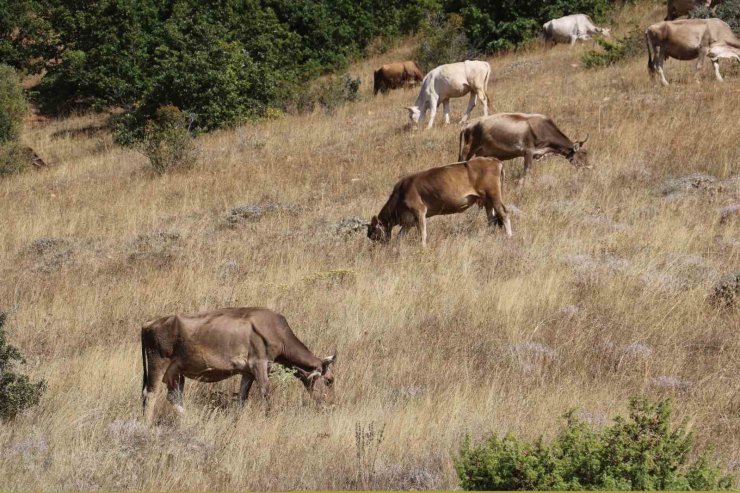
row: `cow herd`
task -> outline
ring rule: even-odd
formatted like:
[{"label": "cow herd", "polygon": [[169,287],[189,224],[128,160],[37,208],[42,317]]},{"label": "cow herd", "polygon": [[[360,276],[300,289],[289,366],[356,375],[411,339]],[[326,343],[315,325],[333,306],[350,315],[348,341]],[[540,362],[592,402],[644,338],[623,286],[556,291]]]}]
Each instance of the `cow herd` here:
[{"label": "cow herd", "polygon": [[[485,61],[466,61],[438,66],[425,75],[417,63],[409,61],[386,64],[374,72],[374,95],[420,82],[419,94],[413,106],[407,107],[412,124],[416,125],[429,114],[427,129],[432,127],[438,106],[443,105],[445,123],[449,124],[449,100],[469,95],[469,103],[460,123],[465,123],[478,100],[482,103],[484,117],[465,125],[459,133],[458,162],[414,173],[399,180],[377,216],[373,216],[367,227],[367,236],[374,242],[389,243],[394,227],[400,227],[399,240],[411,229],[417,228],[422,245],[427,244],[427,218],[438,215],[460,213],[475,205],[484,208],[489,225],[502,227],[508,237],[512,235],[511,221],[501,194],[505,177],[503,161],[521,157],[525,159],[522,183],[533,161],[552,154],[564,157],[576,168],[591,168],[584,141],[574,141],[567,137],[550,118],[542,114],[506,113],[488,115],[489,101],[487,89],[492,67]],[[166,386],[168,399],[178,412],[183,412],[182,394],[185,377],[212,383],[240,374],[239,404],[243,406],[255,379],[269,408],[269,376],[271,365],[277,363],[289,368],[317,400],[331,399],[334,378],[332,370],[337,354],[322,359],[316,356],[297,338],[283,316],[266,308],[227,308],[193,315],[166,316],[147,323],[141,329],[143,369],[143,409],[148,422],[153,418],[154,401],[162,384]],[[717,79],[721,81],[718,60],[725,57],[740,60],[740,43],[727,24],[718,19],[673,20],[699,4],[710,4],[704,0],[669,0],[666,20],[650,26],[645,31],[650,75],[659,74],[662,85],[668,85],[663,72],[663,61],[669,57],[684,60],[698,59],[697,70],[708,57],[713,64]],[[547,22],[543,27],[546,44],[565,42],[572,44],[595,35],[610,36],[609,29],[597,27],[587,15],[575,14]]]}]

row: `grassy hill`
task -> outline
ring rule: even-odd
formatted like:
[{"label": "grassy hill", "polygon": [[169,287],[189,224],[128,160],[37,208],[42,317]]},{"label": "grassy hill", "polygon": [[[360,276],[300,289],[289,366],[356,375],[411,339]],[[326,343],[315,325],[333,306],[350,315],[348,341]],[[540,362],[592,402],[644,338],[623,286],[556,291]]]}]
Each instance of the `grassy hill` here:
[{"label": "grassy hill", "polygon": [[[0,490],[102,489],[190,489],[455,488],[457,483],[451,460],[465,434],[514,433],[523,437],[549,436],[561,413],[574,406],[597,425],[624,411],[629,396],[675,397],[678,418],[691,416],[700,446],[711,444],[734,478],[740,477],[740,345],[737,311],[719,313],[706,303],[707,294],[720,275],[740,269],[740,222],[719,223],[720,208],[740,201],[740,69],[723,62],[726,83],[715,83],[708,63],[699,86],[692,81],[693,63],[667,62],[666,73],[673,86],[662,89],[648,79],[645,56],[606,70],[585,71],[579,57],[588,44],[532,50],[491,59],[492,79],[488,90],[494,110],[550,114],[568,136],[581,139],[588,133],[593,171],[576,171],[560,157],[539,161],[527,185],[516,187],[521,161],[508,162],[505,202],[516,206],[511,241],[487,228],[482,210],[429,220],[429,247],[421,250],[412,234],[397,248],[372,245],[352,220],[377,213],[400,175],[456,160],[458,127],[438,124],[432,131],[410,131],[404,107],[415,101],[415,89],[372,98],[372,69],[382,62],[409,56],[409,45],[352,67],[351,73],[362,77],[363,100],[328,114],[291,116],[198,138],[199,166],[189,171],[154,177],[141,154],[115,146],[99,114],[27,125],[23,140],[58,166],[1,180],[0,300],[11,313],[9,337],[27,356],[29,375],[49,381],[43,403],[11,423],[0,425]],[[238,379],[219,384],[186,383],[186,417],[179,423],[163,399],[157,427],[140,424],[141,366],[139,327],[156,316],[238,305],[268,306],[284,314],[300,338],[320,357],[338,351],[336,401],[329,409],[315,409],[299,382],[275,377],[272,414],[266,417],[257,391],[241,414],[231,404]],[[641,5],[624,11],[614,26],[618,32],[663,18],[664,6]],[[714,177],[687,188],[670,180],[696,173]],[[452,118],[459,118],[468,99],[454,101]],[[373,425],[375,435],[361,444],[355,438]]]}]

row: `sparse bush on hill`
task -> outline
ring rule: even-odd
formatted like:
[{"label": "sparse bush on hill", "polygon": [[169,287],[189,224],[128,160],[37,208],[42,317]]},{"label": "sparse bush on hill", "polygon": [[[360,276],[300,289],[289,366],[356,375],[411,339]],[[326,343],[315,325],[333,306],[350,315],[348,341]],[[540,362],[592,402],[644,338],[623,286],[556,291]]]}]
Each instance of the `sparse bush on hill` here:
[{"label": "sparse bush on hill", "polygon": [[670,402],[665,400],[654,405],[643,399],[633,399],[630,403],[629,418],[617,417],[612,425],[599,430],[579,419],[573,410],[566,414],[566,425],[549,445],[541,438],[530,444],[511,435],[500,438],[493,436],[478,446],[473,446],[467,436],[455,464],[461,485],[466,490],[723,490],[732,488],[731,478],[722,474],[718,466],[711,463],[706,453],[693,461],[694,438],[685,421],[677,426],[672,425]]},{"label": "sparse bush on hill", "polygon": [[706,6],[701,6],[694,9],[689,13],[689,18],[718,18],[726,22],[735,33],[740,33],[740,0],[724,0],[713,9]]},{"label": "sparse bush on hill", "polygon": [[189,168],[195,164],[195,152],[189,128],[190,118],[175,106],[170,105],[159,108],[156,112],[154,118],[145,123],[142,151],[148,158],[152,167],[157,174],[161,174],[176,168]]},{"label": "sparse bush on hill", "polygon": [[358,101],[360,96],[359,91],[361,79],[355,78],[348,74],[343,74],[342,76],[336,77],[329,77],[320,80],[309,86],[306,90],[299,92],[287,106],[288,111],[299,113],[309,113],[315,110],[317,106],[323,108],[328,114],[332,114],[337,108],[347,103]]},{"label": "sparse bush on hill", "polygon": [[585,68],[596,68],[608,66],[630,59],[643,53],[644,49],[644,36],[642,32],[639,28],[634,28],[623,37],[619,39],[615,40],[600,38],[596,40],[599,49],[585,51],[582,56],[582,62]]},{"label": "sparse bush on hill", "polygon": [[25,162],[23,158],[23,153],[18,141],[24,116],[27,110],[26,102],[22,90],[19,78],[15,70],[7,65],[0,64],[0,175],[10,174],[21,171],[25,166]]},{"label": "sparse bush on hill", "polygon": [[25,363],[24,358],[16,347],[8,344],[5,338],[5,331],[4,327],[7,317],[6,313],[0,313],[0,419],[6,420],[13,418],[26,409],[37,404],[46,388],[46,383],[42,380],[33,384],[26,375],[16,373],[16,365]]},{"label": "sparse bush on hill", "polygon": [[429,17],[422,23],[419,31],[420,42],[414,56],[416,60],[426,72],[442,64],[458,62],[475,57],[475,54],[470,45],[470,41],[465,33],[462,17],[456,14],[446,16],[441,14]]},{"label": "sparse bush on hill", "polygon": [[23,119],[27,109],[25,98],[24,98],[19,78],[14,69],[6,65],[0,64],[0,145],[16,141],[19,137]]}]

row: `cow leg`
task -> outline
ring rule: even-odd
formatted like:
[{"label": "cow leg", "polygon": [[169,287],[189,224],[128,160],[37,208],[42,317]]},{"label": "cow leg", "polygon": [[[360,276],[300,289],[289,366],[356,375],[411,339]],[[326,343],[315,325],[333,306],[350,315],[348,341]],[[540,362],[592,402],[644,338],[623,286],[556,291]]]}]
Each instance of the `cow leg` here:
[{"label": "cow leg", "polygon": [[248,397],[248,395],[255,378],[252,374],[244,373],[241,380],[239,396],[239,406],[243,407]]},{"label": "cow leg", "polygon": [[444,120],[445,124],[449,124],[450,122],[450,104],[449,99],[445,99],[443,102],[444,110]]},{"label": "cow leg", "polygon": [[[714,57],[711,61],[715,72],[715,76],[718,81],[723,82],[723,78],[720,72],[719,59]],[[737,60],[740,62],[740,59]]]},{"label": "cow leg", "polygon": [[520,185],[524,185],[525,181],[533,162],[533,154],[531,151],[527,151],[524,156],[524,165],[523,176],[519,179],[518,184]]},{"label": "cow leg", "polygon": [[430,111],[428,123],[427,125],[427,129],[431,129],[433,125],[436,116],[438,104],[438,97],[431,97],[429,103],[429,111]]},{"label": "cow leg", "polygon": [[166,371],[163,379],[168,389],[167,398],[169,402],[173,405],[178,414],[183,415],[185,411],[183,405],[184,376],[180,372],[179,364],[175,362],[171,362]]},{"label": "cow leg", "polygon": [[460,123],[464,123],[468,120],[469,116],[476,104],[476,99],[477,97],[475,91],[471,91],[468,105],[466,110],[460,122]]},{"label": "cow leg", "polygon": [[669,86],[669,84],[665,77],[664,73],[663,66],[665,60],[665,56],[663,48],[659,48],[659,52],[656,55],[654,62],[654,66],[660,78],[660,83],[664,86]]},{"label": "cow leg", "polygon": [[147,378],[142,393],[142,405],[144,418],[147,423],[151,423],[153,419],[154,408],[158,397],[160,388],[163,382],[163,377],[170,361],[167,359],[149,354],[147,356]]},{"label": "cow leg", "polygon": [[477,96],[479,100],[480,100],[483,107],[484,116],[488,116],[488,98],[485,91],[485,87],[484,89],[478,89],[477,92]]},{"label": "cow leg", "polygon": [[[497,225],[504,228],[507,237],[512,237],[512,232],[510,218],[504,204],[503,204],[499,185],[499,190],[494,191],[493,196],[488,197],[486,208],[486,212],[489,220],[490,225]],[[495,218],[490,211],[491,205],[495,212]]]},{"label": "cow leg", "polygon": [[575,45],[576,41],[577,41],[578,37],[577,35],[570,35],[569,43],[571,47],[572,46]]},{"label": "cow leg", "polygon": [[269,376],[268,364],[267,360],[258,360],[250,365],[252,373],[255,377],[260,388],[260,392],[266,404],[266,412],[270,412],[270,406],[269,395],[270,391]]},{"label": "cow leg", "polygon": [[426,208],[415,211],[417,226],[421,239],[422,244],[423,248],[427,246],[427,239],[426,216]]}]

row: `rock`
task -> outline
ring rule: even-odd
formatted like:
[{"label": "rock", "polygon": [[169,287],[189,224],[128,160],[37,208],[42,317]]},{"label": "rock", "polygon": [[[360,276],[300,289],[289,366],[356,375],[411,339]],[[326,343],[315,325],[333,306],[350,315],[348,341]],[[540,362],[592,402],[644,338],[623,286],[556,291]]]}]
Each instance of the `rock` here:
[{"label": "rock", "polygon": [[233,227],[243,222],[257,221],[266,215],[271,213],[284,212],[296,214],[302,211],[302,207],[296,204],[282,204],[269,201],[261,203],[242,204],[231,209],[227,212],[226,219],[227,223]]},{"label": "rock", "polygon": [[740,203],[736,203],[724,207],[719,209],[720,219],[720,224],[727,224],[733,219],[737,220],[740,219]]},{"label": "rock", "polygon": [[714,306],[720,308],[728,308],[740,305],[740,271],[728,274],[719,279],[712,289],[707,301]]},{"label": "rock", "polygon": [[671,390],[682,391],[686,391],[690,389],[692,385],[692,383],[686,380],[681,379],[673,376],[658,376],[660,377],[653,378],[651,382],[654,386],[665,389]]},{"label": "rock", "polygon": [[713,189],[712,185],[718,182],[716,178],[705,173],[695,173],[681,177],[670,179],[664,182],[661,188],[661,194],[666,197],[688,193]]},{"label": "rock", "polygon": [[356,217],[349,217],[341,220],[334,226],[334,233],[338,236],[348,236],[367,232],[368,222],[362,218]]}]

